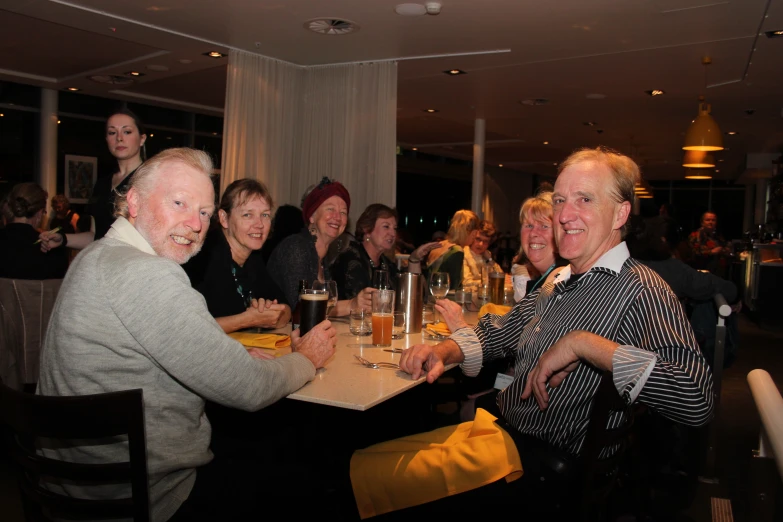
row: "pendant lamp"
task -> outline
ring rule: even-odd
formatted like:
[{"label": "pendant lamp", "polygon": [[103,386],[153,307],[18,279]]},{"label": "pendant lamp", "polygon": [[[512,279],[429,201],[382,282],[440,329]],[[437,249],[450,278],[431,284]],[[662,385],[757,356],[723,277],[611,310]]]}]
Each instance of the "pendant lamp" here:
[{"label": "pendant lamp", "polygon": [[[723,145],[722,134],[718,125],[710,114],[711,110],[710,104],[706,103],[704,96],[699,96],[699,105],[697,117],[693,120],[686,133],[683,149],[697,151],[712,151],[723,150]],[[705,76],[704,88],[707,89],[707,68],[711,63],[711,59],[708,55],[702,58],[702,65],[704,66]]]},{"label": "pendant lamp", "polygon": [[713,155],[707,152],[695,150],[686,150],[684,156],[682,166],[688,168],[715,168],[715,161]]}]

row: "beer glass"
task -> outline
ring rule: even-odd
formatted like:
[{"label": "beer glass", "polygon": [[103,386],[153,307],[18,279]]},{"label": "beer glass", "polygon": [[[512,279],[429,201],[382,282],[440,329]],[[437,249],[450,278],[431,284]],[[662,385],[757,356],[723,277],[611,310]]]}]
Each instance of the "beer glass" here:
[{"label": "beer glass", "polygon": [[372,343],[376,346],[391,346],[393,323],[393,317],[395,298],[395,291],[388,289],[378,289],[372,295]]},{"label": "beer glass", "polygon": [[300,336],[303,336],[318,324],[326,319],[327,306],[329,298],[329,294],[327,290],[310,289],[304,289],[300,294]]},{"label": "beer glass", "polygon": [[504,294],[505,276],[504,272],[492,271],[489,275],[489,298],[492,303],[499,305],[503,305],[505,296]]}]

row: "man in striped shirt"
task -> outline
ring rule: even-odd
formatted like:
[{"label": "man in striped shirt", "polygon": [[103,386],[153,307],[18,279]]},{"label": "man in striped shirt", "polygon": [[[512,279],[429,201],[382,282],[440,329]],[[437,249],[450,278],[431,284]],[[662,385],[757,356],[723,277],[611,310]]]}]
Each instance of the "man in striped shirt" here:
[{"label": "man in striped shirt", "polygon": [[[429,382],[435,381],[449,364],[460,363],[465,374],[475,376],[487,360],[514,355],[516,377],[498,396],[498,405],[506,425],[523,437],[514,440],[542,441],[572,455],[579,455],[584,441],[591,405],[603,371],[611,370],[616,388],[626,403],[643,402],[667,418],[697,427],[710,421],[713,409],[711,372],[698,348],[686,315],[668,285],[648,267],[629,257],[623,238],[631,209],[640,169],[629,157],[601,148],[578,150],[561,163],[554,189],[554,232],[560,255],[570,262],[539,289],[524,298],[505,316],[485,315],[474,329],[463,322],[450,339],[434,346],[416,345],[403,353],[399,366],[416,378],[425,373]],[[621,423],[621,412],[611,414],[609,424],[615,427]],[[520,448],[524,466],[527,452]],[[448,311],[451,302],[439,302]]]}]

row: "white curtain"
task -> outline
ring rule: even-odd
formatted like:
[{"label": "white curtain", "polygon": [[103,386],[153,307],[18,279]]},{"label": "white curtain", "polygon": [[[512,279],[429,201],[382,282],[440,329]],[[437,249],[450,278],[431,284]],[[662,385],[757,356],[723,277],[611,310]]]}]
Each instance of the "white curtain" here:
[{"label": "white curtain", "polygon": [[297,131],[297,153],[294,157],[294,174],[292,185],[294,193],[301,195],[309,185],[317,182],[324,176],[336,179],[346,186],[352,198],[351,212],[352,226],[367,205],[378,202],[393,206],[396,202],[396,118],[397,64],[392,62],[310,67],[304,70],[303,97]]},{"label": "white curtain", "polygon": [[397,65],[393,62],[304,67],[287,64],[249,53],[230,51],[224,126],[221,192],[232,181],[245,177],[258,179],[268,186],[278,205],[289,203],[298,206],[305,189],[326,175],[343,183],[350,192],[352,225],[367,205],[377,202],[393,206],[396,201],[396,113]]},{"label": "white curtain", "polygon": [[224,120],[223,148],[220,189],[222,194],[227,185],[240,178],[255,178],[266,184],[276,204],[288,203],[291,199],[291,173],[295,142],[294,131],[300,95],[300,79],[304,69],[300,67],[249,53],[231,50],[229,54],[229,59]]}]

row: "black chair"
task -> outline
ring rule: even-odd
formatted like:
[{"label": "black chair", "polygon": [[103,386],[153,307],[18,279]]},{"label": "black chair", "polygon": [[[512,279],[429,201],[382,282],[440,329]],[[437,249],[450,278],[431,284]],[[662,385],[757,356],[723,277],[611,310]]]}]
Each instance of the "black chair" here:
[{"label": "black chair", "polygon": [[[141,389],[85,396],[59,397],[38,396],[16,391],[0,383],[0,417],[5,445],[11,461],[16,465],[18,479],[27,520],[74,519],[105,519],[132,518],[137,521],[146,521],[150,519],[143,402]],[[129,462],[94,464],[73,463],[44,457],[36,451],[37,441],[44,438],[65,442],[81,439],[100,439],[127,435],[129,454]],[[132,494],[130,498],[107,500],[90,500],[71,497],[52,492],[41,485],[41,477],[48,477],[71,484],[99,485],[104,484],[130,484]]]}]

